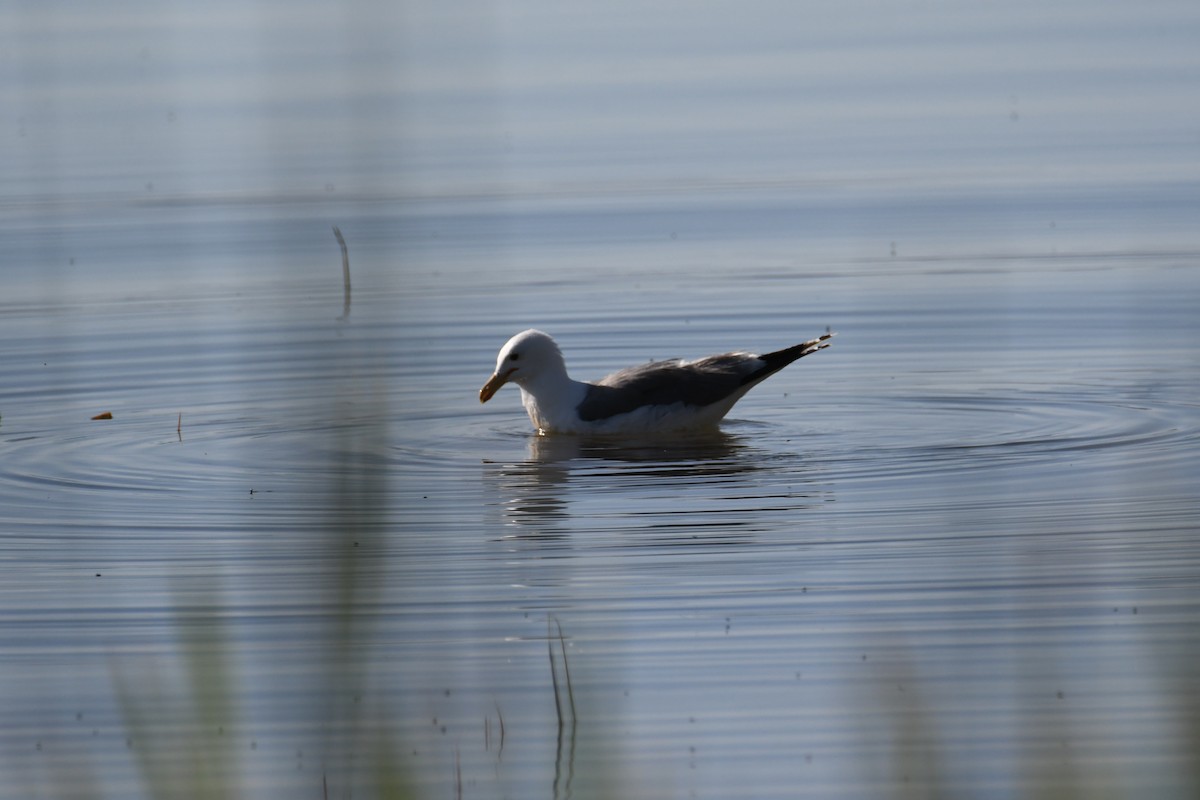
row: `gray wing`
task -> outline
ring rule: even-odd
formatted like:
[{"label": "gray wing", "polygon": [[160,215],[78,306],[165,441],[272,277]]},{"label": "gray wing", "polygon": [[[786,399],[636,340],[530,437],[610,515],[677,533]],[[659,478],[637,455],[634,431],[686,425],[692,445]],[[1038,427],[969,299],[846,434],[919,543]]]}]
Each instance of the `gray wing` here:
[{"label": "gray wing", "polygon": [[764,363],[755,355],[748,353],[731,353],[707,357],[693,362],[663,361],[632,367],[610,375],[595,384],[588,384],[588,392],[576,410],[582,421],[595,421],[630,412],[647,405],[672,405],[678,403],[699,407],[706,406],[724,399],[744,386],[748,379],[763,369]]}]

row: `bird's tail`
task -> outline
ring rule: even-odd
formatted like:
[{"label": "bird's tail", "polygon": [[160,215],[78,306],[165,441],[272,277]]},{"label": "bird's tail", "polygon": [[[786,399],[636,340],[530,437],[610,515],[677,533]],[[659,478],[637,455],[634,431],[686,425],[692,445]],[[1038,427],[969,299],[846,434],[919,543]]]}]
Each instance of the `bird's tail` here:
[{"label": "bird's tail", "polygon": [[829,347],[832,339],[836,334],[830,330],[818,337],[787,348],[757,356],[761,361],[765,362],[765,366],[760,370],[748,376],[742,383],[755,383],[780,370],[797,360],[803,357]]}]

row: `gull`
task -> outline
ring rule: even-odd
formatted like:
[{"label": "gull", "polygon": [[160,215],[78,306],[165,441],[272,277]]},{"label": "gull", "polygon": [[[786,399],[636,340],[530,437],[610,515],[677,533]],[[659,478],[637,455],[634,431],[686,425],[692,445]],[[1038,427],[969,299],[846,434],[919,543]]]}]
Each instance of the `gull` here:
[{"label": "gull", "polygon": [[531,328],[511,337],[498,353],[495,371],[479,391],[480,403],[486,403],[505,383],[513,382],[520,388],[523,404],[535,429],[541,434],[558,433],[649,433],[713,429],[748,390],[798,359],[831,346],[832,332],[781,350],[759,355],[747,352],[729,352],[689,361],[675,360],[657,361],[620,370],[594,383],[576,381],[569,377],[561,350],[550,335]]}]

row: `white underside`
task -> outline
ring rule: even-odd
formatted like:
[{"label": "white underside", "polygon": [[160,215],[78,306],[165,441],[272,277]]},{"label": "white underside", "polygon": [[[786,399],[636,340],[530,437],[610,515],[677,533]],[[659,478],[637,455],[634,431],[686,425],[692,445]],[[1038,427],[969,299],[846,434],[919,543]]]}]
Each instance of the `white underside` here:
[{"label": "white underside", "polygon": [[705,406],[693,406],[682,403],[643,406],[630,412],[595,421],[580,420],[575,410],[587,389],[581,384],[576,384],[578,391],[564,392],[568,397],[553,403],[541,402],[527,391],[522,390],[523,402],[532,422],[540,433],[601,434],[664,433],[715,428],[736,403],[751,387],[747,386],[718,402]]}]

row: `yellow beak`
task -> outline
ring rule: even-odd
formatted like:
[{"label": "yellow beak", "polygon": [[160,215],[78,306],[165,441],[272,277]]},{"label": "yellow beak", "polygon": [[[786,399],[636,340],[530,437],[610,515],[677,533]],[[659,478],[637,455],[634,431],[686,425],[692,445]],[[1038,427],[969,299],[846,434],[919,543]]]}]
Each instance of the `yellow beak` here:
[{"label": "yellow beak", "polygon": [[495,373],[491,377],[480,390],[479,394],[480,402],[485,403],[494,395],[499,388],[507,382],[510,376],[516,369],[509,369],[502,373]]}]

